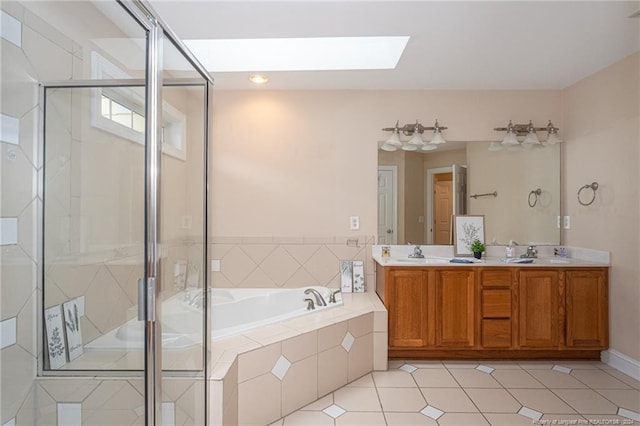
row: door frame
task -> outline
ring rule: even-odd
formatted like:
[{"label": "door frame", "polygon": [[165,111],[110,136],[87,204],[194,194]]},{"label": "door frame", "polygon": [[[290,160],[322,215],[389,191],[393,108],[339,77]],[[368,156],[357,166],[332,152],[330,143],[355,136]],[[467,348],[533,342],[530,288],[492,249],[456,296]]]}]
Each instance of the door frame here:
[{"label": "door frame", "polygon": [[[393,205],[392,207],[393,215],[393,219],[392,223],[394,231],[392,238],[392,244],[397,244],[398,238],[398,165],[378,165],[378,172],[383,171],[392,171],[392,190],[393,188],[392,201]],[[379,229],[379,219],[377,214],[377,221],[376,219],[377,227],[377,232]],[[380,239],[378,234],[378,241]]]},{"label": "door frame", "polygon": [[453,173],[453,166],[449,166],[447,167],[443,167],[427,169],[425,198],[426,202],[425,210],[426,222],[425,220],[426,228],[426,244],[433,244],[434,239],[433,236],[433,209],[434,205],[433,198],[434,175],[442,173]]}]

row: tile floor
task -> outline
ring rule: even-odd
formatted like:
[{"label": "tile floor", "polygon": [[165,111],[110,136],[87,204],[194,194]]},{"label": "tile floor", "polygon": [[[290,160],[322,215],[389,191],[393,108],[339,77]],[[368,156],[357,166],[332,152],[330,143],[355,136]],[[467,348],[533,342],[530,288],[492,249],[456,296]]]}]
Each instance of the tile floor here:
[{"label": "tile floor", "polygon": [[371,373],[272,424],[272,426],[313,425],[512,425],[625,425],[640,424],[640,382],[600,362],[592,361],[524,361],[520,362],[460,361],[404,361],[390,360],[388,371]]}]

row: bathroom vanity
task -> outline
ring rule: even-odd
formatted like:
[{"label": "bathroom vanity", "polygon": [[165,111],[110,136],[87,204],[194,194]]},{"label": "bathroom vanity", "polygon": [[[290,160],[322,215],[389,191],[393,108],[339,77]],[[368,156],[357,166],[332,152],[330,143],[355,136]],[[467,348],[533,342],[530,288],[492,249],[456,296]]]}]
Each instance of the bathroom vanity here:
[{"label": "bathroom vanity", "polygon": [[389,261],[374,256],[376,268],[376,291],[388,311],[389,358],[436,358],[440,359],[491,358],[495,359],[552,358],[600,359],[600,351],[608,348],[608,264],[573,260],[543,261],[525,265],[501,263],[499,259],[490,260],[477,264],[455,264],[439,262],[421,264]]}]

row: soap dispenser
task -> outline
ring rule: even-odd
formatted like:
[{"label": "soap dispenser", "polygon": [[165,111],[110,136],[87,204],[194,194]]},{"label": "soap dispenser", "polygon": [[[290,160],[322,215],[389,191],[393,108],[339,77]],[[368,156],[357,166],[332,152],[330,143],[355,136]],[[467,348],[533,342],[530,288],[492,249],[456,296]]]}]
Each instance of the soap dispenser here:
[{"label": "soap dispenser", "polygon": [[514,257],[514,241],[512,240],[511,239],[505,249],[505,256],[506,258],[510,258]]}]

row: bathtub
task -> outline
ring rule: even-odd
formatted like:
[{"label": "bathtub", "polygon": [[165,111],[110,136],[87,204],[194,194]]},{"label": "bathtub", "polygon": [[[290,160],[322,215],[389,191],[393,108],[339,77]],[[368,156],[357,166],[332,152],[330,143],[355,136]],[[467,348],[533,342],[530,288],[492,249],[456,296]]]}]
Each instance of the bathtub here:
[{"label": "bathtub", "polygon": [[[328,303],[332,289],[320,286],[289,289],[273,288],[249,288],[241,289],[215,288],[209,290],[212,325],[211,338],[218,339],[232,336],[263,326],[342,305],[341,294],[336,295],[336,303]],[[203,319],[201,306],[192,297],[196,294],[187,292],[178,293],[162,303],[162,349],[177,350],[185,349],[202,344]],[[144,323],[133,319],[84,345],[85,351],[110,350],[128,350],[143,349],[144,341]],[[316,299],[311,295],[305,295],[304,291],[310,288],[316,289],[327,303],[326,307],[316,305],[314,310],[307,310],[306,298]]]}]

